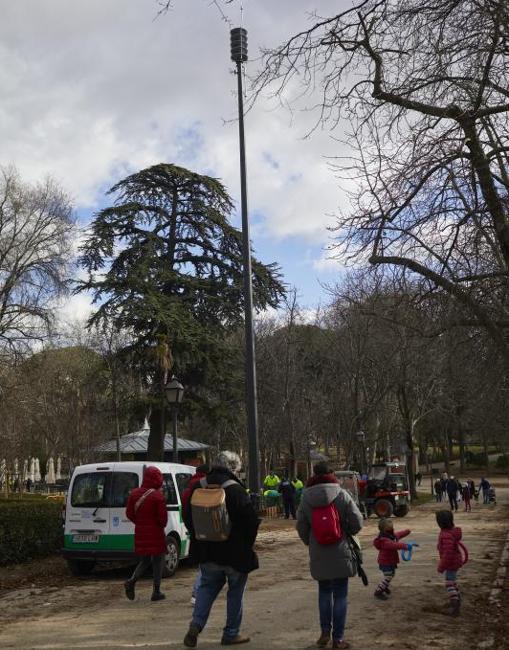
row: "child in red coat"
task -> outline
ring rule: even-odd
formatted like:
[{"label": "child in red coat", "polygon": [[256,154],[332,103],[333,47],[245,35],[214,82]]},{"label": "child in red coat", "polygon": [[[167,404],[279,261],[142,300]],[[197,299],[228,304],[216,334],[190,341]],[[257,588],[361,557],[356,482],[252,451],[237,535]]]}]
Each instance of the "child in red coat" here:
[{"label": "child in red coat", "polygon": [[445,581],[446,589],[449,599],[449,604],[448,613],[452,616],[458,616],[460,609],[460,594],[457,582],[457,571],[468,561],[468,553],[466,548],[461,542],[462,533],[461,528],[454,526],[453,511],[446,510],[436,511],[436,519],[441,531],[439,535],[437,548],[438,548],[440,559],[437,569],[439,573],[445,573]]},{"label": "child in red coat", "polygon": [[135,583],[152,564],[154,585],[151,601],[163,600],[165,596],[160,590],[164,560],[167,550],[165,531],[165,527],[167,523],[167,510],[165,500],[161,490],[163,482],[163,475],[157,467],[149,466],[145,470],[141,487],[133,489],[129,496],[126,511],[127,518],[135,524],[135,553],[141,558],[131,578],[124,585],[127,598],[131,600],[135,599]]},{"label": "child in red coat", "polygon": [[373,543],[379,552],[377,561],[384,577],[375,591],[374,596],[381,600],[386,600],[391,593],[389,586],[395,574],[399,560],[398,550],[408,550],[408,544],[398,541],[402,538],[410,534],[411,530],[407,529],[396,533],[394,532],[393,523],[390,519],[381,519],[378,526],[380,533],[375,539]]}]

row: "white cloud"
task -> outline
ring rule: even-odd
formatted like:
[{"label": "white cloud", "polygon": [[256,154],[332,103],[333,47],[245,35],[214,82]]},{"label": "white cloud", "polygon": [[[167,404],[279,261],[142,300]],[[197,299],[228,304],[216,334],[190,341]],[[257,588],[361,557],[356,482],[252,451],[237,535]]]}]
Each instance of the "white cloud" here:
[{"label": "white cloud", "polygon": [[[0,31],[0,83],[3,91],[0,106],[0,165],[14,163],[28,181],[50,174],[62,183],[80,209],[93,211],[104,198],[104,191],[129,172],[164,160],[220,177],[235,199],[239,201],[238,136],[236,117],[236,81],[229,56],[229,28],[208,0],[174,0],[174,9],[156,20],[157,1],[93,0],[72,3],[67,0],[18,0],[3,4]],[[253,238],[261,234],[277,240],[298,236],[314,245],[327,242],[326,226],[332,223],[330,215],[345,200],[327,164],[326,156],[338,155],[338,144],[320,130],[310,139],[303,139],[314,118],[307,114],[273,110],[273,105],[262,100],[246,116],[249,206],[251,214],[263,215],[253,226]],[[244,24],[249,30],[250,59],[256,59],[260,46],[275,45],[310,22],[306,13],[316,7],[323,16],[338,11],[338,0],[315,0],[313,6],[288,0],[245,2]],[[64,309],[66,314],[88,314],[85,296],[74,297]],[[223,8],[236,25],[240,22],[238,1]],[[248,68],[253,73],[259,64],[252,60]]]}]

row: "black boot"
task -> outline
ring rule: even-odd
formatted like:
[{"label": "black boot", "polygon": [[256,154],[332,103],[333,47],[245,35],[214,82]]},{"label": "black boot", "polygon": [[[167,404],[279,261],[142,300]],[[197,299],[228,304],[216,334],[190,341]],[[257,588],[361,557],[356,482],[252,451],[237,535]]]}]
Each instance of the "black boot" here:
[{"label": "black boot", "polygon": [[132,579],[128,579],[124,584],[125,593],[126,597],[130,600],[134,600],[135,598],[135,583],[136,581]]},{"label": "black boot", "polygon": [[164,600],[165,598],[165,594],[160,591],[160,587],[158,586],[154,586],[151,598],[151,601],[157,601]]}]

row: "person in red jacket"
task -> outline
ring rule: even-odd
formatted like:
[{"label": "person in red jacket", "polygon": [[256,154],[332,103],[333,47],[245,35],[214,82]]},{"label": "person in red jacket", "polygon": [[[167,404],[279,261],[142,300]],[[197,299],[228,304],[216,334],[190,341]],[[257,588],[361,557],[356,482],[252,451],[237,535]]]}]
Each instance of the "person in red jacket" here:
[{"label": "person in red jacket", "polygon": [[441,510],[436,513],[436,519],[441,531],[439,535],[437,547],[439,552],[440,560],[437,568],[438,572],[445,574],[445,585],[449,600],[449,604],[448,613],[452,616],[458,616],[460,611],[460,593],[457,582],[457,571],[468,561],[468,553],[466,547],[461,543],[462,533],[461,528],[454,526],[453,511]]},{"label": "person in red jacket", "polygon": [[[190,499],[195,486],[202,479],[206,477],[210,470],[210,468],[207,464],[203,464],[196,467],[195,473],[189,481],[186,488],[183,493],[181,498],[182,506],[182,512],[186,511]],[[201,581],[201,570],[199,566],[194,584],[193,585],[191,603],[194,606],[196,602],[196,597]]]},{"label": "person in red jacket", "polygon": [[393,522],[389,519],[381,519],[379,523],[379,534],[372,543],[379,552],[377,560],[383,575],[382,579],[375,591],[374,596],[381,600],[386,600],[391,592],[389,586],[395,574],[399,560],[398,550],[408,550],[408,544],[398,541],[402,538],[410,534],[411,530],[407,529],[399,532],[394,533]]},{"label": "person in red jacket", "polygon": [[152,564],[153,576],[153,591],[151,601],[160,601],[166,597],[160,590],[165,555],[167,551],[165,532],[165,527],[167,523],[167,512],[166,505],[162,491],[163,477],[161,471],[157,467],[149,466],[145,470],[141,487],[133,489],[129,496],[126,511],[127,518],[135,524],[135,553],[141,558],[132,576],[124,585],[127,598],[131,600],[135,599],[135,583]]}]

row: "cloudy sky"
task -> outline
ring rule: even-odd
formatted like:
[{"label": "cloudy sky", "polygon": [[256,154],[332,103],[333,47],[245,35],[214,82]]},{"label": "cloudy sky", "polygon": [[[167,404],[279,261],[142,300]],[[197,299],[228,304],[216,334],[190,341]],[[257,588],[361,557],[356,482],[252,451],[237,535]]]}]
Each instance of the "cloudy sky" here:
[{"label": "cloudy sky", "polygon": [[[85,225],[105,202],[104,191],[127,173],[160,162],[170,162],[221,178],[239,204],[238,137],[236,117],[236,82],[229,56],[229,26],[211,0],[174,0],[171,11],[157,19],[157,0],[3,0],[0,30],[0,165],[14,163],[26,179],[35,180],[49,174],[58,180],[73,198],[81,224]],[[338,146],[327,131],[318,131],[311,139],[304,139],[312,117],[299,111],[291,115],[262,98],[246,118],[249,207],[255,252],[264,262],[277,261],[282,267],[286,281],[298,288],[303,306],[312,307],[327,299],[319,282],[332,282],[338,277],[339,267],[328,260],[329,234],[327,230],[344,199],[326,159],[338,153]],[[243,0],[243,24],[248,30],[250,57],[248,72],[256,72],[259,47],[277,45],[287,36],[312,23],[311,12],[330,16],[345,2],[328,0]],[[233,26],[240,25],[240,1],[220,5]],[[86,312],[87,302],[82,296],[66,306],[67,312]]]}]

